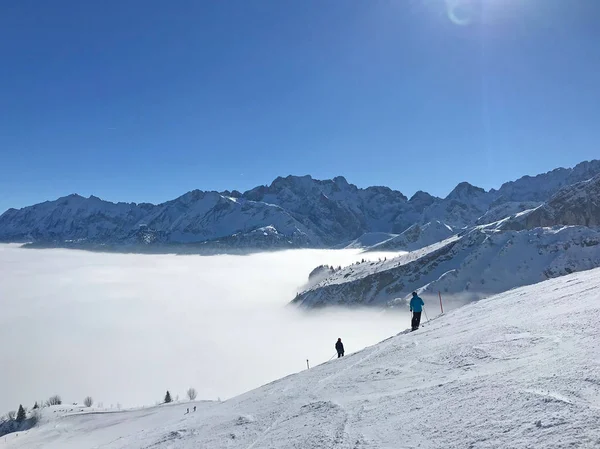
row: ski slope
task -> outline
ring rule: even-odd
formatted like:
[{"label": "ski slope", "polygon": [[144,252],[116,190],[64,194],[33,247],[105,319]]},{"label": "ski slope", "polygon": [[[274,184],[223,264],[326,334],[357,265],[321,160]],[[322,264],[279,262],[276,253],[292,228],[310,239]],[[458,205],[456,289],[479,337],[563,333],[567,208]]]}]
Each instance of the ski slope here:
[{"label": "ski slope", "polygon": [[[600,269],[577,273],[517,289],[465,306],[433,320],[414,333],[403,332],[376,345],[279,380],[225,402],[197,402],[198,412],[185,414],[185,410],[194,404],[183,403],[115,413],[71,414],[46,413],[42,426],[17,435],[9,435],[0,442],[0,448],[55,449],[94,449],[297,448],[423,448],[600,448]],[[430,318],[434,313],[434,304],[429,304]],[[398,323],[400,331],[409,323]]]}]

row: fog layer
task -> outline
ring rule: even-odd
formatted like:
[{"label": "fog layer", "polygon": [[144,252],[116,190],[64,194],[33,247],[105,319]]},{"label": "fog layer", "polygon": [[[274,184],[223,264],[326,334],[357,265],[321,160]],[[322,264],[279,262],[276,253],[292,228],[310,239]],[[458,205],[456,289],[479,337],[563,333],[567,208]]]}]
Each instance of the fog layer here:
[{"label": "fog layer", "polygon": [[59,393],[66,402],[81,402],[88,394],[106,407],[148,405],[162,399],[166,390],[183,399],[187,388],[193,385],[198,391],[198,399],[225,399],[278,378],[306,368],[306,358],[313,365],[326,361],[335,354],[334,343],[341,336],[348,354],[407,328],[409,313],[386,313],[363,310],[332,310],[308,313],[286,306],[307,280],[308,273],[319,264],[345,265],[365,257],[354,251],[330,251],[302,250],[239,256],[195,256],[107,254],[65,250],[31,250],[12,245],[0,245],[0,358],[2,365],[0,372],[0,414]]}]

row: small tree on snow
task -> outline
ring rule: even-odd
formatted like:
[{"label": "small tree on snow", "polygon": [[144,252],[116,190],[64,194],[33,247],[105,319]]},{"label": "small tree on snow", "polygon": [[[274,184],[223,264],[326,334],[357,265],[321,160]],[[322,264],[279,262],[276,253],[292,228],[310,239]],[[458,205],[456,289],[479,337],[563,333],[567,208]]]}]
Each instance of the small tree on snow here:
[{"label": "small tree on snow", "polygon": [[172,402],[172,399],[169,391],[167,391],[164,399],[164,403],[168,403]]},{"label": "small tree on snow", "polygon": [[190,400],[195,400],[197,396],[197,391],[192,387],[190,387],[187,391],[187,395]]},{"label": "small tree on snow", "polygon": [[62,404],[62,400],[60,396],[58,395],[54,395],[47,400],[46,403],[47,406],[60,405]]},{"label": "small tree on snow", "polygon": [[20,423],[24,421],[26,418],[26,412],[22,405],[20,405],[18,411],[16,418],[16,421]]},{"label": "small tree on snow", "polygon": [[8,421],[10,421],[14,420],[16,416],[16,412],[13,410],[14,411],[9,411],[6,416]]},{"label": "small tree on snow", "polygon": [[36,401],[33,407],[33,410],[35,410],[39,408],[38,402]]},{"label": "small tree on snow", "polygon": [[93,398],[91,396],[87,396],[84,400],[84,405],[87,407],[91,407],[93,404]]}]

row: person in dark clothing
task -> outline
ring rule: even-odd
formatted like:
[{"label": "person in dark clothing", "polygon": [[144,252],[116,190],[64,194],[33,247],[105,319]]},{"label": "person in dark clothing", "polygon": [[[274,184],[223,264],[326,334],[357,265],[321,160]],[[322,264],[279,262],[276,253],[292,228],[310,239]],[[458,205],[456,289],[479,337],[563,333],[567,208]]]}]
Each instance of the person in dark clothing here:
[{"label": "person in dark clothing", "polygon": [[413,331],[418,329],[420,325],[421,314],[424,306],[424,301],[418,296],[416,292],[412,292],[412,297],[410,301],[410,311],[413,313],[411,326]]},{"label": "person in dark clothing", "polygon": [[338,339],[335,345],[336,350],[339,358],[344,356],[344,347],[340,337]]}]

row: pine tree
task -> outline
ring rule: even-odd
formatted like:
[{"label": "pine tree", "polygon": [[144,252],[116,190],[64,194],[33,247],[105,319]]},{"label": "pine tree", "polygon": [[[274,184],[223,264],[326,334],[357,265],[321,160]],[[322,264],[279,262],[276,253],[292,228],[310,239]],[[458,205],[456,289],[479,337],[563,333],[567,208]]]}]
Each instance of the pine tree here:
[{"label": "pine tree", "polygon": [[164,399],[164,403],[168,403],[172,402],[172,399],[169,391],[167,391]]},{"label": "pine tree", "polygon": [[20,423],[24,421],[26,418],[26,414],[25,410],[22,405],[20,405],[17,414],[16,421]]},{"label": "pine tree", "polygon": [[33,407],[34,410],[39,408],[39,406],[37,402],[38,401],[36,401]]}]

